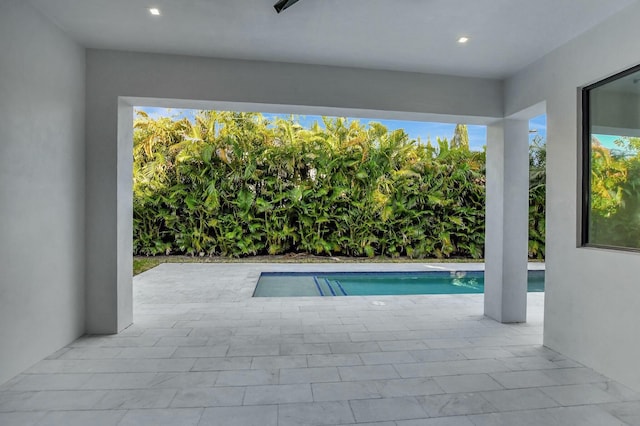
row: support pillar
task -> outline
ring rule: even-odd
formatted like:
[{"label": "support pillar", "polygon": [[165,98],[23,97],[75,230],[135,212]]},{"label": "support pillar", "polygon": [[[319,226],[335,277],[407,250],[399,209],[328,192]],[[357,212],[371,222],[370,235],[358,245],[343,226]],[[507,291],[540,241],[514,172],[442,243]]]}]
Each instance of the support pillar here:
[{"label": "support pillar", "polygon": [[511,323],[526,322],[527,292],[528,217],[528,195],[529,175],[528,152],[528,136],[529,124],[527,120],[506,119],[487,127],[486,186],[485,280],[485,291],[484,312],[486,316],[503,323]]},{"label": "support pillar", "polygon": [[131,325],[133,319],[132,286],[132,216],[133,212],[132,175],[133,107],[124,100],[102,94],[100,90],[103,86],[101,77],[87,80],[88,91],[94,95],[87,97],[87,133],[88,137],[86,149],[86,271],[86,332],[90,334],[116,334]]}]

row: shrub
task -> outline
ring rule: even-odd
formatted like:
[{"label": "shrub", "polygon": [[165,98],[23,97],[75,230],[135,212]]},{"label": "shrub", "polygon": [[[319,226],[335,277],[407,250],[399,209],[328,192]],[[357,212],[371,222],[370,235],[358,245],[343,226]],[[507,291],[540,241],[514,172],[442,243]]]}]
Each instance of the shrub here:
[{"label": "shrub", "polygon": [[270,121],[256,113],[206,111],[198,114],[193,123],[188,120],[151,119],[141,111],[135,121],[134,144],[134,253],[144,255],[171,254],[239,256],[304,252],[321,255],[439,257],[482,258],[484,245],[485,157],[484,152],[470,152],[466,146],[451,148],[446,140],[438,140],[436,146],[411,141],[403,130],[389,131],[379,123],[363,124],[343,118],[323,118],[323,125],[316,123],[309,129],[302,128],[293,118]]}]

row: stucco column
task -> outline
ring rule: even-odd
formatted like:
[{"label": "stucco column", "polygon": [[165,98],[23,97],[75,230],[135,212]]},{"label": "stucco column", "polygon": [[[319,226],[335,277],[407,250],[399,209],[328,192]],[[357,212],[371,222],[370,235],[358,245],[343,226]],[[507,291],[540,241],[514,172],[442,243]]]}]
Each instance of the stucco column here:
[{"label": "stucco column", "polygon": [[87,79],[87,88],[93,96],[87,96],[87,116],[86,177],[86,332],[90,334],[112,334],[120,332],[131,324],[133,319],[132,292],[132,146],[133,136],[133,107],[124,101],[101,91],[108,78],[89,67],[89,74],[95,77]]},{"label": "stucco column", "polygon": [[506,119],[487,127],[486,186],[485,288],[485,315],[503,323],[526,322],[528,229],[528,134],[529,124],[527,120],[518,120]]}]

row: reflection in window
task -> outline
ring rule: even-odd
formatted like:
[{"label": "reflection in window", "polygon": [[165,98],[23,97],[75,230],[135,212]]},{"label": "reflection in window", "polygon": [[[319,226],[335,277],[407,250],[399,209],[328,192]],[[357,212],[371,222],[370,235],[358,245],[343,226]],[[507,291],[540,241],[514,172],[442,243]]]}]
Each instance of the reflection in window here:
[{"label": "reflection in window", "polygon": [[640,71],[635,68],[584,89],[583,98],[584,136],[583,215],[582,241],[585,245],[632,249],[640,249]]}]

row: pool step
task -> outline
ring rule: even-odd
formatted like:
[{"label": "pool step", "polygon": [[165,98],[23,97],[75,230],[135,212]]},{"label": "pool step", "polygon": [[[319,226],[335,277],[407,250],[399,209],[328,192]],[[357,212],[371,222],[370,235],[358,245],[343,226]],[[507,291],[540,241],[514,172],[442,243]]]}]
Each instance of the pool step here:
[{"label": "pool step", "polygon": [[347,296],[347,294],[340,282],[335,279],[333,283],[325,277],[312,276],[317,289],[320,296],[328,296],[332,297],[341,296]]},{"label": "pool step", "polygon": [[335,282],[344,296],[347,296],[347,294],[346,292],[342,286],[340,282],[341,281],[335,280]]},{"label": "pool step", "polygon": [[330,282],[327,278],[324,278],[324,280],[329,289],[332,296],[336,296],[336,293]]},{"label": "pool step", "polygon": [[323,291],[323,287],[320,283],[317,276],[313,276],[313,279],[320,296],[325,296],[325,290],[327,290],[326,287]]}]

